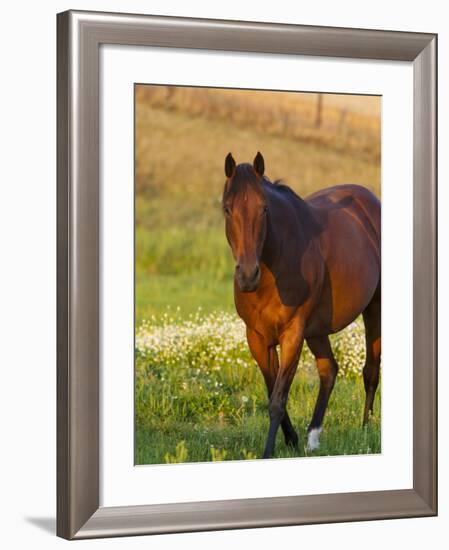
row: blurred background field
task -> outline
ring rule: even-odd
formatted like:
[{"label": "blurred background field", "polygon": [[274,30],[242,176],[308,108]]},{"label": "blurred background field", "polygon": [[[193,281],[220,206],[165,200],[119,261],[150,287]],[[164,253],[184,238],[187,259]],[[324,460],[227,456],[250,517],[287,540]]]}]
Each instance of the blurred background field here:
[{"label": "blurred background field", "polygon": [[[213,313],[235,315],[232,286],[233,260],[224,233],[221,198],[225,178],[223,168],[225,155],[231,150],[237,162],[251,162],[259,149],[265,157],[266,175],[271,179],[281,179],[303,197],[318,189],[341,183],[360,183],[380,197],[381,101],[380,97],[324,94],[313,94],[137,85],[135,89],[135,160],[136,332],[144,326],[148,335],[155,334],[164,321],[164,315],[175,315],[178,326],[200,310],[203,319]],[[203,422],[197,416],[172,417],[172,425],[163,413],[162,401],[149,399],[148,380],[157,381],[151,375],[151,365],[156,369],[151,354],[137,352],[136,403],[139,407],[136,417],[137,463],[160,462],[165,455],[165,445],[173,451],[178,441],[183,441],[181,425],[190,433],[199,433],[194,426]],[[152,387],[160,398],[171,399],[183,389],[169,386],[164,375],[166,393],[157,385]],[[224,430],[223,419],[212,409],[204,412],[204,423],[213,414],[219,429]],[[302,382],[312,385],[311,395],[315,399],[316,381],[312,368]],[[187,460],[206,460],[203,448],[198,456],[191,451]],[[178,370],[191,366],[187,357],[178,358]],[[149,443],[156,439],[164,444],[157,452]],[[342,448],[337,452],[331,445],[322,452],[341,454]],[[227,458],[240,458],[241,453],[228,453]],[[372,452],[376,447],[371,440],[367,448]],[[244,425],[258,422],[256,415]],[[235,391],[231,383],[227,390],[230,395]],[[262,424],[267,413],[260,411]],[[261,427],[260,439],[266,435]]]},{"label": "blurred background field", "polygon": [[136,86],[136,314],[138,322],[168,305],[181,307],[183,313],[191,313],[200,306],[209,311],[218,308],[231,310],[233,302],[229,287],[233,268],[230,252],[224,236],[220,203],[224,179],[223,167],[225,155],[231,150],[237,162],[251,162],[258,149],[264,154],[267,175],[271,179],[282,179],[303,197],[317,189],[340,183],[361,183],[380,196],[380,97],[321,95],[321,110],[318,94],[309,94],[152,86]]}]

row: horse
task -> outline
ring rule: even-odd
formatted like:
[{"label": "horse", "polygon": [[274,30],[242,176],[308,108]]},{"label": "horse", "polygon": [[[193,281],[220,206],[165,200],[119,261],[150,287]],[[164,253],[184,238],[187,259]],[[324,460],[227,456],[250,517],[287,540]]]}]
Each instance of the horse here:
[{"label": "horse", "polygon": [[329,340],[329,335],[340,331],[362,314],[365,326],[366,361],[362,371],[366,396],[362,425],[366,425],[373,410],[373,403],[379,379],[381,344],[381,205],[376,196],[363,186],[352,184],[338,185],[320,190],[303,199],[281,181],[270,181],[265,175],[265,161],[259,151],[252,163],[236,164],[231,152],[226,156],[224,166],[226,178],[222,199],[226,237],[235,260],[234,285],[234,300],[237,313],[245,323],[248,347],[263,375],[268,393],[269,428],[263,458],[273,457],[276,435],[281,425],[286,444],[298,449],[298,437],[287,412],[288,394],[299,362],[304,340],[315,357],[320,383],[316,404],[308,429],[307,448],[312,451],[318,448],[324,415],[339,370]]}]

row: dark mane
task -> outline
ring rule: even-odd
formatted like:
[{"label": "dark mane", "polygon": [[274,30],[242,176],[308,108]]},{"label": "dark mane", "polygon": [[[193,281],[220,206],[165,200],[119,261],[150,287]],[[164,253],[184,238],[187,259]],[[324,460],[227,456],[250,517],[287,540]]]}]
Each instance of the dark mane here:
[{"label": "dark mane", "polygon": [[283,194],[289,194],[294,197],[298,200],[302,202],[304,202],[304,201],[293,189],[283,182],[283,180],[279,179],[276,180],[272,182],[265,176],[264,177],[265,182],[271,185],[271,188]]},{"label": "dark mane", "polygon": [[315,216],[309,205],[295,191],[285,184],[279,179],[272,182],[266,177],[263,178],[267,190],[274,192],[288,200],[292,207],[303,224],[303,229],[308,231],[309,235],[315,235],[322,231],[322,226]]}]

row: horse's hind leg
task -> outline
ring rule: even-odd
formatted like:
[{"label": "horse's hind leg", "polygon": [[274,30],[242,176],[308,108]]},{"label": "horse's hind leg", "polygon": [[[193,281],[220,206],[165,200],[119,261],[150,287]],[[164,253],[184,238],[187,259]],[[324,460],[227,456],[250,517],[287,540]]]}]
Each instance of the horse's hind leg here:
[{"label": "horse's hind leg", "polygon": [[338,366],[333,355],[329,339],[326,335],[322,337],[307,338],[307,344],[315,357],[320,380],[320,387],[312,419],[308,428],[308,449],[313,450],[319,448],[319,437],[325,412],[335,381],[338,370]]},{"label": "horse's hind leg", "polygon": [[369,419],[369,415],[373,413],[373,405],[376,391],[378,386],[379,378],[381,351],[381,302],[380,291],[378,288],[372,300],[363,313],[363,317],[365,326],[366,342],[366,362],[363,371],[363,375],[366,397],[363,421],[363,425],[366,425]]}]

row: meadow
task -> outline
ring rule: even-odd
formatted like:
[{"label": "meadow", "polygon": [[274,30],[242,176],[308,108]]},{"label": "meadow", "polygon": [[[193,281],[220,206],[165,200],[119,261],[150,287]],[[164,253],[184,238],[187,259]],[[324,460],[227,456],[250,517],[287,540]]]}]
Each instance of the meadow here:
[{"label": "meadow", "polygon": [[[262,377],[247,348],[243,324],[234,312],[232,287],[233,261],[224,234],[221,201],[224,156],[231,150],[238,162],[250,161],[258,149],[264,154],[268,176],[273,179],[281,178],[302,196],[329,185],[346,182],[361,183],[380,196],[380,125],[378,113],[379,101],[364,102],[357,98],[353,105],[345,98],[331,96],[324,101],[321,124],[317,128],[314,98],[297,94],[281,97],[267,93],[254,99],[254,92],[237,92],[199,90],[140,86],[136,88],[136,256],[135,463],[140,464],[258,458],[262,453],[268,426],[267,397]],[[341,370],[326,414],[321,447],[313,455],[380,453],[380,390],[376,399],[374,416],[369,427],[361,430],[364,391],[360,373],[364,360],[364,334],[362,321],[358,320],[333,339],[333,348]],[[300,436],[300,448],[294,451],[284,445],[283,438],[279,433],[276,453],[278,457],[305,456],[306,427],[310,419],[318,390],[318,380],[310,353],[306,346],[291,390],[288,407],[291,418]]]}]

